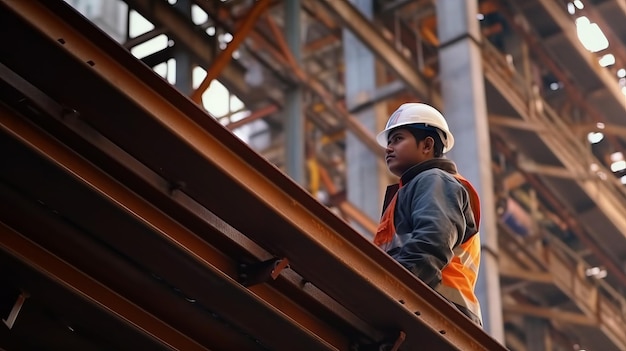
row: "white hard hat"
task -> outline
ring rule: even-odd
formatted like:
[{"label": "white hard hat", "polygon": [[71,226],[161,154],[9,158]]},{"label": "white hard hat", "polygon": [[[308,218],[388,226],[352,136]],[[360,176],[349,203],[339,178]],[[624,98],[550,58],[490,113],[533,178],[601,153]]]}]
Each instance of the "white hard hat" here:
[{"label": "white hard hat", "polygon": [[454,138],[443,115],[436,109],[426,104],[420,103],[405,103],[400,106],[390,117],[384,130],[377,135],[376,139],[379,145],[383,147],[387,147],[388,137],[388,132],[393,129],[402,126],[415,125],[423,125],[426,127],[434,127],[439,135],[444,147],[443,153],[450,151],[454,144]]}]

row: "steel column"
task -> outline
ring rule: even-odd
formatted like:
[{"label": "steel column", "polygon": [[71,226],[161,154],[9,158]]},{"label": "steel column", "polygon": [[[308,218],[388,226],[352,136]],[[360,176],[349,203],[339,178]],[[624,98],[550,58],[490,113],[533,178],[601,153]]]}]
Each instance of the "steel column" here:
[{"label": "steel column", "polygon": [[[381,167],[376,155],[372,155],[353,133],[346,133],[346,178],[348,182],[347,193],[347,201],[355,205],[371,218],[379,218],[385,184],[381,184],[386,175],[386,168]],[[345,63],[345,83],[347,109],[351,111],[371,92],[376,90],[377,86],[376,67],[376,58],[368,48],[349,30],[343,28],[343,50]],[[364,107],[352,114],[362,125],[374,134],[381,129],[385,122],[379,121],[388,116],[386,105],[382,104],[378,106]],[[365,19],[372,19],[374,6],[373,0],[351,0],[352,4]],[[357,223],[357,228],[365,235],[372,240],[375,233],[360,227]]]},{"label": "steel column", "polygon": [[[304,185],[305,181],[304,159],[305,155],[305,142],[306,138],[304,125],[305,117],[302,105],[302,90],[298,84],[285,93],[284,120],[284,129],[286,142],[285,147],[285,164],[287,173],[293,180],[299,184]],[[289,0],[284,2],[284,30],[289,57],[293,66],[301,66],[301,53],[302,49],[301,36],[301,15],[300,0]]]}]

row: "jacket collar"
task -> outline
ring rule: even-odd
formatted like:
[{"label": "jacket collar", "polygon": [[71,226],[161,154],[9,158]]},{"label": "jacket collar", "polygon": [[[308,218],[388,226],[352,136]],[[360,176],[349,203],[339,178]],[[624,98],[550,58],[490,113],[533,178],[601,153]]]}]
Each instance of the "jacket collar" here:
[{"label": "jacket collar", "polygon": [[434,158],[422,162],[410,168],[401,176],[399,184],[392,184],[387,187],[383,204],[382,212],[383,214],[401,187],[423,171],[434,168],[439,168],[453,175],[457,174],[456,166],[454,162],[448,159],[440,158]]},{"label": "jacket collar", "polygon": [[434,158],[429,160],[424,161],[410,168],[401,175],[400,180],[400,184],[403,185],[407,183],[420,173],[426,170],[434,168],[438,168],[443,170],[453,175],[457,173],[456,166],[454,162],[448,159],[442,158]]}]

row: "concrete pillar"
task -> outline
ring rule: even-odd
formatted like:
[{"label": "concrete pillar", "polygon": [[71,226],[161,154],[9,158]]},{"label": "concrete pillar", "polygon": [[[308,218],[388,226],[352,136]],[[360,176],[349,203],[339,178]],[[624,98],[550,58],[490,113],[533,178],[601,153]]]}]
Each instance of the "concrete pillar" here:
[{"label": "concrete pillar", "polygon": [[[302,109],[302,92],[300,87],[296,86],[291,88],[286,92],[285,103],[285,126],[286,144],[285,148],[286,162],[286,170],[289,176],[299,184],[304,185],[305,179],[304,160],[305,154],[304,115]],[[290,0],[284,2],[285,8],[285,25],[284,30],[287,43],[295,61],[299,64],[301,60],[301,41],[300,0]]]},{"label": "concrete pillar", "polygon": [[[353,34],[349,29],[343,29],[343,38],[345,62],[345,82],[347,107],[363,125],[374,133],[378,132],[379,127],[377,121],[376,106],[372,104],[354,111],[362,102],[370,100],[370,95],[376,91],[376,68],[374,55]],[[351,133],[347,133],[346,140],[347,188],[347,199],[373,219],[377,220],[380,216],[380,212],[382,197],[382,190],[380,184],[380,173],[378,155],[374,155],[358,138]],[[373,15],[373,0],[351,0],[352,4],[361,11],[364,16],[371,19]]]},{"label": "concrete pillar", "polygon": [[456,144],[448,157],[456,162],[460,172],[473,183],[479,193],[482,206],[480,231],[482,246],[482,257],[477,287],[477,294],[481,303],[484,327],[486,331],[500,342],[504,342],[502,312],[497,255],[498,251],[495,208],[491,167],[491,157],[485,96],[484,79],[482,72],[479,25],[477,18],[477,0],[437,0],[436,5],[440,46],[440,78],[442,86],[443,112],[456,139]]},{"label": "concrete pillar", "polygon": [[[177,42],[174,48],[173,57],[176,63],[175,86],[178,90],[187,95],[191,94],[193,92],[192,75],[193,64],[189,49],[182,44]],[[179,0],[172,6],[176,9],[186,18],[191,22],[191,0]]]}]

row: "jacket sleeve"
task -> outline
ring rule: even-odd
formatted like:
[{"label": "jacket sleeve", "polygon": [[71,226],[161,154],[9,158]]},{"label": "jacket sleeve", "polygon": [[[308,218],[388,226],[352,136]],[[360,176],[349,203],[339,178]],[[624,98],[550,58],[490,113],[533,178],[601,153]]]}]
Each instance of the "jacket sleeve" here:
[{"label": "jacket sleeve", "polygon": [[[466,220],[465,215],[468,205],[468,196],[466,191],[460,183],[452,178],[437,172],[428,172],[408,189],[402,200],[407,202],[400,205],[401,216],[406,222],[403,228],[411,228],[411,232],[403,246],[393,256],[397,261],[431,287],[435,286],[441,281],[442,275],[441,271],[451,260],[453,256],[453,249],[463,241],[463,235],[466,231]],[[397,233],[406,235],[410,233]]]}]

